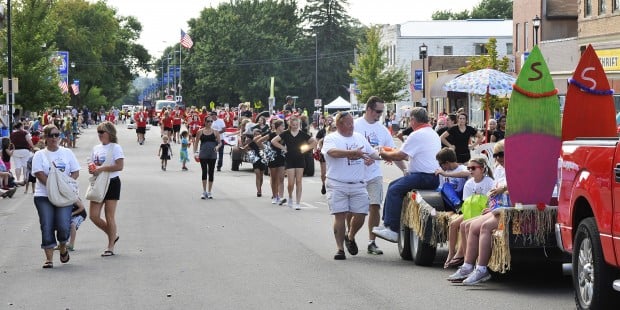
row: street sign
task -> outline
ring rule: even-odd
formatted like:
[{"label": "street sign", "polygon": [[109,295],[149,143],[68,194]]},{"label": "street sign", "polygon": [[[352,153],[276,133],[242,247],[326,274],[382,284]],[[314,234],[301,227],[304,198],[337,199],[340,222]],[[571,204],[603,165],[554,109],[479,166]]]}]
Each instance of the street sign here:
[{"label": "street sign", "polygon": [[[18,83],[19,79],[14,77],[12,79],[13,84],[12,91],[14,93],[19,93]],[[9,87],[8,78],[3,78],[3,87],[2,91],[4,95],[5,94],[8,93]]]},{"label": "street sign", "polygon": [[322,99],[314,99],[314,106],[317,107],[321,107],[322,105]]}]

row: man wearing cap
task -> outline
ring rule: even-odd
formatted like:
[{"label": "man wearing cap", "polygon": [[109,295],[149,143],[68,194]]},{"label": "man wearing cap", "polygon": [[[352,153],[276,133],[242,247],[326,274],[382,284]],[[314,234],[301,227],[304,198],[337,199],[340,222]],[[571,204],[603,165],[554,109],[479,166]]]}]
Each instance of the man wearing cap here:
[{"label": "man wearing cap", "polygon": [[[223,120],[217,116],[217,112],[213,111],[210,114],[214,120],[211,126],[211,128],[215,131],[219,132],[221,139],[223,136],[223,134],[225,130],[226,126]],[[222,146],[218,150],[218,154],[217,171],[221,171],[221,166],[222,168],[223,162],[224,140],[223,139],[220,141]]]}]

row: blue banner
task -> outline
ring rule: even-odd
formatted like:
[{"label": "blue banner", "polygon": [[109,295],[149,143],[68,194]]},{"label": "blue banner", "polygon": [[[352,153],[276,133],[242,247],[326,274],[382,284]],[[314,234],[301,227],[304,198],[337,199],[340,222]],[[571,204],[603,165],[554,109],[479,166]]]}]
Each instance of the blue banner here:
[{"label": "blue banner", "polygon": [[50,59],[50,61],[53,65],[57,67],[58,73],[60,77],[60,80],[63,81],[68,84],[68,75],[69,71],[68,67],[69,61],[69,52],[67,51],[57,51],[55,56],[54,54]]},{"label": "blue banner", "polygon": [[414,90],[419,90],[421,91],[423,87],[423,71],[421,70],[415,70],[414,75]]}]

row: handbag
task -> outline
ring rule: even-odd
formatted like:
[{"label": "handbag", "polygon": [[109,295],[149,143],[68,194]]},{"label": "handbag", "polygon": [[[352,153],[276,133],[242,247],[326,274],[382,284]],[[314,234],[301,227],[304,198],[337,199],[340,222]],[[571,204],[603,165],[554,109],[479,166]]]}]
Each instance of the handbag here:
[{"label": "handbag", "polygon": [[446,181],[442,186],[440,190],[442,198],[447,209],[449,209],[455,212],[459,212],[463,202],[461,198],[462,196],[462,191],[460,194],[455,190],[454,185]]},{"label": "handbag", "polygon": [[[89,185],[86,191],[85,199],[99,203],[103,202],[109,186],[109,172],[104,171],[96,175],[89,177]],[[112,161],[112,153],[113,143],[107,152],[106,159],[103,165],[110,165]]]},{"label": "handbag", "polygon": [[480,215],[487,206],[488,197],[486,195],[478,194],[474,194],[465,199],[461,208],[464,220],[466,220]]},{"label": "handbag", "polygon": [[49,200],[55,207],[66,207],[72,205],[79,200],[78,190],[78,185],[77,181],[59,170],[57,168],[49,156],[49,151],[46,150],[45,153],[50,166],[50,171],[48,175],[46,186]]}]

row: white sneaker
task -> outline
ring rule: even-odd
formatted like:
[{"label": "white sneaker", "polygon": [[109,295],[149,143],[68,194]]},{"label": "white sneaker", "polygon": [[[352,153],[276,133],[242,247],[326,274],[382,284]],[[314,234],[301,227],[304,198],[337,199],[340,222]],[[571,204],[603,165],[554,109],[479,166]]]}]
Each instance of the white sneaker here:
[{"label": "white sneaker", "polygon": [[398,233],[393,231],[387,227],[383,227],[379,226],[373,228],[372,233],[378,237],[390,242],[397,243],[398,241],[399,234]]},{"label": "white sneaker", "polygon": [[469,268],[467,269],[462,266],[460,266],[456,272],[448,277],[447,280],[456,283],[461,282],[466,279],[467,279],[470,274],[473,274],[474,268]]},{"label": "white sneaker", "polygon": [[204,192],[202,193],[200,198],[204,200],[205,199],[207,199],[207,192]]},{"label": "white sneaker", "polygon": [[288,201],[287,202],[287,206],[290,208],[294,207],[293,206],[293,202],[290,200]]},{"label": "white sneaker", "polygon": [[467,278],[461,283],[464,285],[474,285],[483,282],[488,281],[491,277],[490,272],[489,274],[488,269],[484,272],[480,270],[476,267],[473,272],[471,272]]},{"label": "white sneaker", "polygon": [[294,209],[296,210],[300,210],[301,208],[299,203],[295,203],[294,205]]},{"label": "white sneaker", "polygon": [[277,204],[278,200],[277,197],[276,197],[272,198],[271,204],[272,203],[273,204]]},{"label": "white sneaker", "polygon": [[209,199],[213,199],[213,197],[211,193],[209,192],[207,192],[207,198]]}]

